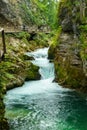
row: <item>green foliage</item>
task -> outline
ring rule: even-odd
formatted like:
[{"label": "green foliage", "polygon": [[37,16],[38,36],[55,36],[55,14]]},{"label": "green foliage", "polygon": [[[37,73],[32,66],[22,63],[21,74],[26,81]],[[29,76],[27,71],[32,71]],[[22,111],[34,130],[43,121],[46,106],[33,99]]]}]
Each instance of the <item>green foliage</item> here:
[{"label": "green foliage", "polygon": [[44,25],[48,25],[52,28],[55,28],[57,25],[57,1],[51,0],[40,0],[42,1],[38,0],[33,0],[31,1],[27,0],[27,4],[24,0],[24,3],[20,5],[21,9],[21,15],[24,20],[25,25],[26,24],[31,24],[29,23],[34,24],[39,26]]},{"label": "green foliage", "polygon": [[9,74],[9,69],[11,69],[11,64],[13,63],[9,62],[1,62],[0,65],[0,84],[1,88],[4,88],[5,86],[8,82],[8,79],[9,81],[12,77],[13,79],[13,76],[10,72]]},{"label": "green foliage", "polygon": [[56,47],[57,45],[58,47],[59,42],[60,44],[59,39],[62,29],[60,25],[58,29],[59,30],[54,31],[54,36],[53,36],[51,44]]},{"label": "green foliage", "polygon": [[29,39],[30,35],[29,33],[23,31],[17,34],[14,34],[14,38],[15,37],[19,39],[24,39],[22,38]]},{"label": "green foliage", "polygon": [[[21,10],[22,12],[21,15],[22,15],[22,17],[24,19],[24,22],[25,24],[30,24],[31,23],[31,24],[35,24],[38,25],[41,24],[42,21],[40,21],[39,16],[40,15],[38,11],[38,14],[37,13],[36,14],[34,10],[33,7],[32,7],[33,5],[31,4],[31,6],[27,6],[27,4],[25,3],[21,5],[22,10]],[[37,19],[38,16],[38,19]],[[36,7],[35,8],[36,8]],[[35,9],[36,10],[36,9]],[[39,20],[38,19],[39,19]]]},{"label": "green foliage", "polygon": [[55,55],[55,51],[57,46],[60,44],[60,40],[59,39],[62,29],[63,28],[59,27],[58,30],[57,30],[53,32],[54,36],[52,38],[50,43],[50,47],[48,53],[48,58],[50,59],[54,59]]},{"label": "green foliage", "polygon": [[[87,60],[87,34],[84,32],[87,30],[83,31],[80,35],[81,47],[80,51],[80,55],[82,59],[83,60]],[[84,29],[85,28],[81,29],[84,30]]]},{"label": "green foliage", "polygon": [[[54,28],[57,24],[57,1],[51,0],[42,0],[44,1],[37,0],[38,5],[38,9],[40,7],[42,10],[42,14],[43,18],[46,22],[46,23],[50,25],[51,28]],[[44,8],[41,8],[42,7]]]},{"label": "green foliage", "polygon": [[50,36],[44,33],[39,33],[34,37],[34,41],[35,41],[37,45],[41,46],[45,46],[43,47],[48,46],[48,40]]},{"label": "green foliage", "polygon": [[87,32],[87,25],[80,25],[79,29],[82,31]]}]

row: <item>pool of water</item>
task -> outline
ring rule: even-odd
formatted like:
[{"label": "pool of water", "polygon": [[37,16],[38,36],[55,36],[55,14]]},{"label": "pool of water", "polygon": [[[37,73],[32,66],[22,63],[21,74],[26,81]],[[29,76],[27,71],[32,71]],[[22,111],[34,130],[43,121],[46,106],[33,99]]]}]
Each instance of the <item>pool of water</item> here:
[{"label": "pool of water", "polygon": [[4,100],[6,107],[6,113],[5,115],[9,122],[10,130],[87,130],[87,97],[78,93],[73,90],[63,88],[53,81],[54,77],[55,77],[54,72],[54,64],[49,62],[47,58],[48,47],[43,49],[40,49],[28,54],[32,56],[36,59],[34,61],[30,61],[34,64],[40,67],[41,80],[25,82],[25,83],[22,87],[13,89],[13,90],[8,91],[6,95]]}]

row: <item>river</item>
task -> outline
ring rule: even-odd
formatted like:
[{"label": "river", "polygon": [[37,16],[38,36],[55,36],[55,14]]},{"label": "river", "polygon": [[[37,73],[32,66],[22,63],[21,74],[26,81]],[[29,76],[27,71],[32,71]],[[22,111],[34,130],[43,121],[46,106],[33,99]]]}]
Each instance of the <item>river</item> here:
[{"label": "river", "polygon": [[41,75],[41,79],[36,81],[32,81],[26,82],[25,83],[22,87],[13,89],[13,90],[8,91],[6,95],[4,100],[6,108],[6,113],[5,115],[9,122],[10,128],[10,130],[87,130],[87,100],[86,96],[78,93],[73,90],[63,88],[56,83],[52,82],[55,76],[54,75],[54,64],[49,62],[47,58],[48,47],[43,49],[39,49],[34,52],[28,53],[28,55],[32,55],[35,59],[32,63],[40,67],[39,71]]}]

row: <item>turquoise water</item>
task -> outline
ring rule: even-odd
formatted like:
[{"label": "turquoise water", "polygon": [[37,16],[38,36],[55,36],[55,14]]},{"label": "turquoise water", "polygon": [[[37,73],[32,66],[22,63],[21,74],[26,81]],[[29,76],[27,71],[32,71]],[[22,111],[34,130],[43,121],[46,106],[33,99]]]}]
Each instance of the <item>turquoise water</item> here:
[{"label": "turquoise water", "polygon": [[40,49],[34,52],[27,54],[29,55],[33,55],[36,61],[32,61],[32,62],[40,67],[41,80],[25,82],[25,83],[22,87],[13,89],[13,90],[8,91],[6,95],[4,100],[6,107],[6,115],[5,115],[8,119],[10,127],[10,130],[87,130],[87,97],[78,93],[77,93],[73,90],[63,88],[56,83],[52,82],[55,76],[54,75],[54,66],[52,62],[51,64],[47,58],[47,54],[48,48],[43,48],[45,49]]}]

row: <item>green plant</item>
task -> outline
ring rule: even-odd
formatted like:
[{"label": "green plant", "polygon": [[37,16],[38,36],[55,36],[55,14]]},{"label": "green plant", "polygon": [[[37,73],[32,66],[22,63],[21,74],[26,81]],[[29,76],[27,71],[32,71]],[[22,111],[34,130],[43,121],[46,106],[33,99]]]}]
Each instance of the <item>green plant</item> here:
[{"label": "green plant", "polygon": [[26,24],[31,24],[29,23],[34,24],[38,26],[47,25],[48,25],[52,28],[55,28],[57,25],[57,1],[51,0],[44,0],[46,1],[42,0],[44,1],[37,0],[33,0],[31,1],[27,0],[27,5],[26,2],[23,2],[20,6],[21,10],[21,14],[20,14],[24,20],[25,25]]},{"label": "green plant", "polygon": [[87,32],[87,25],[80,25],[79,28],[81,31]]}]

